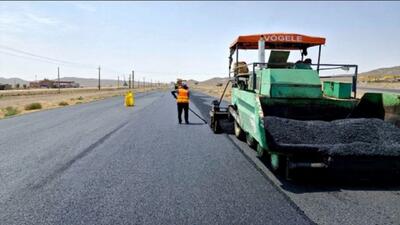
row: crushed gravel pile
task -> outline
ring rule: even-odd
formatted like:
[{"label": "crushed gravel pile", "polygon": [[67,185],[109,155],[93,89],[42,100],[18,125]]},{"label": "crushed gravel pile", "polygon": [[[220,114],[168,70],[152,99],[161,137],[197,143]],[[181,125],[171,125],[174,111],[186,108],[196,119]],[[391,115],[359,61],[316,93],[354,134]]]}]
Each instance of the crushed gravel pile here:
[{"label": "crushed gravel pile", "polygon": [[274,148],[280,149],[289,148],[292,150],[301,150],[308,149],[331,155],[365,155],[388,156],[400,156],[400,129],[392,124],[383,121],[379,119],[370,118],[348,119],[335,120],[330,122],[320,121],[304,121],[288,119],[277,117],[265,117],[264,122],[267,138]]}]

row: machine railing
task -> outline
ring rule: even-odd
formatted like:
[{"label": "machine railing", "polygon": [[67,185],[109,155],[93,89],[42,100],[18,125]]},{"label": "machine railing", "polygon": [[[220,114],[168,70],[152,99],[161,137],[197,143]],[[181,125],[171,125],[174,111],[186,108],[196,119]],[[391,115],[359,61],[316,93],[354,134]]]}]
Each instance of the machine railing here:
[{"label": "machine railing", "polygon": [[[354,95],[353,97],[356,98],[357,92],[357,87],[358,69],[358,65],[350,64],[319,64],[319,68],[318,73],[320,74],[320,78],[340,78],[351,77],[352,79],[352,91]],[[349,71],[350,69],[354,69],[354,71],[352,74],[348,74],[328,75],[322,75],[321,76],[320,71],[333,70],[335,69],[338,69],[346,71]],[[316,64],[312,64],[312,66],[317,66]]]},{"label": "machine railing", "polygon": [[[351,64],[306,64],[312,67],[316,67],[315,70],[317,71],[321,78],[335,78],[352,77],[352,91],[356,99],[357,89],[358,66],[359,65]],[[265,63],[256,62],[241,66],[233,68],[233,71],[229,71],[229,77],[232,73],[234,76],[238,75],[239,67],[252,67],[252,71],[249,71],[248,76],[252,75],[253,77],[252,82],[253,80],[253,87],[256,87],[256,72],[255,74],[256,69],[265,68],[285,68],[289,69],[293,68],[294,70],[295,63]],[[320,72],[322,71],[335,70],[338,69],[348,71],[351,69],[354,69],[354,73],[350,74],[328,75],[321,75]]]}]

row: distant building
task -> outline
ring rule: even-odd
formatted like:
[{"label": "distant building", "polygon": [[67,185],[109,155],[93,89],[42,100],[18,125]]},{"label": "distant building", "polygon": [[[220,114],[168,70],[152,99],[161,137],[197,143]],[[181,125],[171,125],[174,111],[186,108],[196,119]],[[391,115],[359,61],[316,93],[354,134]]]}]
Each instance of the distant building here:
[{"label": "distant building", "polygon": [[77,83],[74,81],[63,81],[57,82],[59,81],[54,81],[53,86],[55,88],[59,88],[57,87],[64,88],[78,88],[80,87],[79,83]]},{"label": "distant building", "polygon": [[1,84],[0,82],[0,90],[8,90],[12,89],[12,86],[9,84]]},{"label": "distant building", "polygon": [[58,82],[58,80],[51,80],[46,79],[36,82],[30,82],[29,85],[30,88],[59,88],[57,87],[64,88],[78,88],[80,87],[79,83],[77,83],[74,81],[62,81]]},{"label": "distant building", "polygon": [[29,85],[30,88],[39,88],[40,86],[39,87],[39,82],[30,82]]}]

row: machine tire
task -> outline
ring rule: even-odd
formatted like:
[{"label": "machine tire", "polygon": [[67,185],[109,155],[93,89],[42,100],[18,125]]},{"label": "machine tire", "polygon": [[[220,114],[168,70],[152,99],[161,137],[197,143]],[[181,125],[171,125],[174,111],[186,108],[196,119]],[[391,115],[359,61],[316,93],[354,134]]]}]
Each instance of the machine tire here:
[{"label": "machine tire", "polygon": [[257,144],[256,150],[257,152],[257,157],[261,159],[264,158],[266,158],[264,157],[268,154],[266,154],[266,150],[262,148],[260,144]]},{"label": "machine tire", "polygon": [[270,156],[270,164],[272,171],[276,174],[281,176],[285,176],[286,175],[287,167],[287,159],[285,156],[274,153],[271,153]]},{"label": "machine tire", "polygon": [[254,137],[253,137],[248,133],[246,133],[246,142],[250,148],[255,149],[256,149],[257,145],[258,145],[257,142]]},{"label": "machine tire", "polygon": [[244,140],[244,132],[236,120],[234,122],[234,132],[236,137],[240,140]]},{"label": "machine tire", "polygon": [[220,133],[221,129],[220,130],[220,125],[218,121],[219,120],[215,120],[214,118],[213,122],[212,129],[215,134]]},{"label": "machine tire", "polygon": [[209,125],[212,130],[213,130],[214,122],[214,116],[210,116],[210,121]]}]

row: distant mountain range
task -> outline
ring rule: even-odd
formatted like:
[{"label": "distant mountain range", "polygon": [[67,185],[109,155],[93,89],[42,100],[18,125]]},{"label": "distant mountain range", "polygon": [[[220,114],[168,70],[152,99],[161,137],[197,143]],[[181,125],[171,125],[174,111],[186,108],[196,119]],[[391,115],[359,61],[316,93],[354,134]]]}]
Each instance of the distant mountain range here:
[{"label": "distant mountain range", "polygon": [[400,76],[400,66],[394,66],[396,67],[381,68],[377,69],[362,73],[359,74],[359,76],[368,76],[381,77],[385,76],[390,75]]},{"label": "distant mountain range", "polygon": [[[63,77],[59,80],[66,81],[73,81],[80,84],[81,87],[97,87],[98,85],[98,79],[91,78],[87,78],[67,77]],[[28,85],[30,81],[22,80],[24,79],[14,78],[4,78],[0,77],[0,84],[10,84],[12,85],[19,84],[21,85],[26,84]],[[101,79],[101,85],[104,87],[115,87],[119,84],[117,80],[109,79]],[[123,86],[123,80],[120,80],[119,86]],[[135,82],[135,85],[137,85],[137,82]]]},{"label": "distant mountain range", "polygon": [[30,82],[19,78],[4,78],[0,77],[0,84],[8,84],[12,85],[19,84],[21,85],[26,84],[28,85],[29,83]]},{"label": "distant mountain range", "polygon": [[215,77],[201,82],[198,82],[203,85],[215,85],[219,83],[223,84],[227,84],[225,83],[230,79],[226,77],[226,78],[219,77]]},{"label": "distant mountain range", "polygon": [[[360,77],[371,77],[382,78],[386,76],[400,76],[400,66],[394,66],[396,67],[381,68],[362,73],[359,74]],[[60,80],[74,81],[80,84],[81,87],[96,87],[98,84],[98,80],[93,78],[86,78],[68,77],[64,77]],[[196,84],[194,83],[205,85],[215,85],[219,83],[223,83],[223,84],[227,82],[228,78],[219,77],[215,77],[210,79],[202,81],[188,80],[187,83],[191,86]],[[10,85],[18,84],[22,85],[25,84],[29,84],[29,81],[24,80],[19,78],[4,78],[0,77],[0,84],[12,84]],[[101,85],[105,87],[113,87],[117,86],[117,80],[109,79],[101,79]],[[120,80],[120,85],[123,86],[123,80]],[[137,85],[137,82],[134,83]]]}]

